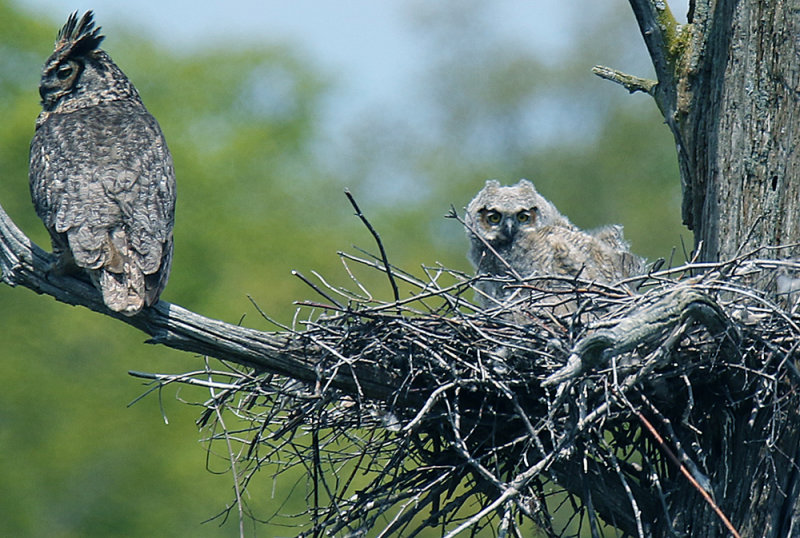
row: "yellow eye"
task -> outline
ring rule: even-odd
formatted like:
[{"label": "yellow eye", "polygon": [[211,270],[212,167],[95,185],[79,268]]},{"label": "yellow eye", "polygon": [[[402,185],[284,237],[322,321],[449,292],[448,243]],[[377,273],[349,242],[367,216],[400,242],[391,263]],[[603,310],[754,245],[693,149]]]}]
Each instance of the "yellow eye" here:
[{"label": "yellow eye", "polygon": [[529,211],[525,210],[524,210],[522,211],[521,211],[516,215],[518,222],[525,224],[525,223],[529,223],[531,220],[531,215]]},{"label": "yellow eye", "polygon": [[74,67],[68,63],[66,64],[59,65],[56,75],[59,80],[64,80],[70,77],[74,71]]},{"label": "yellow eye", "polygon": [[489,211],[486,216],[486,220],[491,224],[497,224],[501,222],[502,218],[501,214],[499,212],[495,211]]}]

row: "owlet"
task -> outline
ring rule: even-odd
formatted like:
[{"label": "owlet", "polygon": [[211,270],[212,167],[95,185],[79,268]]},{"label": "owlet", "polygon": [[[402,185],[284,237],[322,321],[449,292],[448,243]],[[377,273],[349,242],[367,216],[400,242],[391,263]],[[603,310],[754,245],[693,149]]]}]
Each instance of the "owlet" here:
[{"label": "owlet", "polygon": [[[621,226],[611,226],[588,232],[578,229],[549,202],[538,193],[531,182],[523,179],[513,186],[501,186],[497,180],[490,180],[468,205],[465,220],[471,245],[468,257],[478,273],[496,277],[524,278],[543,275],[574,276],[579,275],[582,279],[610,284],[644,271],[644,261],[630,252],[628,245],[623,239]],[[481,282],[482,291],[497,300],[503,300],[510,293],[501,282]]]},{"label": "owlet", "polygon": [[85,273],[100,291],[105,305],[111,310],[130,316],[157,302],[168,280],[173,250],[173,231],[176,190],[172,159],[160,127],[144,106],[136,89],[107,53],[98,48],[103,38],[90,10],[80,19],[73,13],[58,34],[54,52],[45,63],[39,88],[43,110],[38,117],[30,151],[30,188],[35,210],[49,231],[56,260],[54,269],[60,272]]}]

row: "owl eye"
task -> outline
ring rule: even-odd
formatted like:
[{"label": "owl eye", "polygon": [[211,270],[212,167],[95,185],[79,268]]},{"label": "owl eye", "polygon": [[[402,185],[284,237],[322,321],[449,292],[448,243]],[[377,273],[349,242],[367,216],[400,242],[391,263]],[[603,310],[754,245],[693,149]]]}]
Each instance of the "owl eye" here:
[{"label": "owl eye", "polygon": [[518,221],[519,222],[524,224],[527,223],[531,222],[532,218],[531,219],[531,214],[528,210],[524,210],[517,213],[516,217]]},{"label": "owl eye", "polygon": [[58,68],[56,75],[59,80],[66,80],[72,75],[74,71],[74,67],[70,64],[61,64]]},{"label": "owl eye", "polygon": [[497,224],[501,222],[502,218],[501,214],[499,212],[495,211],[489,211],[486,216],[486,220],[491,224]]}]

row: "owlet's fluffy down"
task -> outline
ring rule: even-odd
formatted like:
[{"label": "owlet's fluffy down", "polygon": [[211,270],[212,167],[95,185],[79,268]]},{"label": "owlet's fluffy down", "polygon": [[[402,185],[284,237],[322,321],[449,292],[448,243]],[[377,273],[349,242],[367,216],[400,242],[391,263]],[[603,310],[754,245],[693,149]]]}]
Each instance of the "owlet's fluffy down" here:
[{"label": "owlet's fluffy down", "polygon": [[98,48],[103,39],[90,11],[80,19],[73,13],[58,34],[54,52],[45,63],[39,88],[43,109],[38,118],[30,152],[30,189],[36,211],[50,233],[54,253],[58,260],[54,269],[60,272],[85,272],[100,291],[107,308],[129,316],[156,302],[167,283],[172,259],[174,214],[176,190],[172,159],[160,127],[144,106],[135,87],[104,51]]},{"label": "owlet's fluffy down", "polygon": [[[585,280],[611,284],[644,271],[644,261],[631,253],[623,238],[621,226],[611,226],[588,232],[580,230],[556,209],[554,205],[539,194],[531,182],[523,179],[513,186],[501,186],[497,180],[490,180],[468,205],[465,220],[471,245],[468,257],[478,273],[497,277],[512,276],[522,278],[545,275],[578,276]],[[510,293],[501,282],[481,282],[481,290],[496,300],[503,300]]]}]

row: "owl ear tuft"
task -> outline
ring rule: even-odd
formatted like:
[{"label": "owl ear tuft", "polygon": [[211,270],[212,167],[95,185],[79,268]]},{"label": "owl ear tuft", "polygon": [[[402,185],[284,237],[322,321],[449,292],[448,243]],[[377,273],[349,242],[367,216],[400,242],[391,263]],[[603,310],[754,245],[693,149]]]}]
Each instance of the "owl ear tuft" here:
[{"label": "owl ear tuft", "polygon": [[77,12],[73,12],[59,32],[55,44],[55,50],[61,57],[83,55],[97,49],[106,36],[100,35],[101,27],[95,27],[95,23],[93,19],[93,13],[91,10],[84,13],[79,22],[77,18]]},{"label": "owl ear tuft", "polygon": [[514,186],[521,188],[529,189],[534,192],[536,192],[536,190],[532,182],[526,179],[520,179],[516,185]]}]

